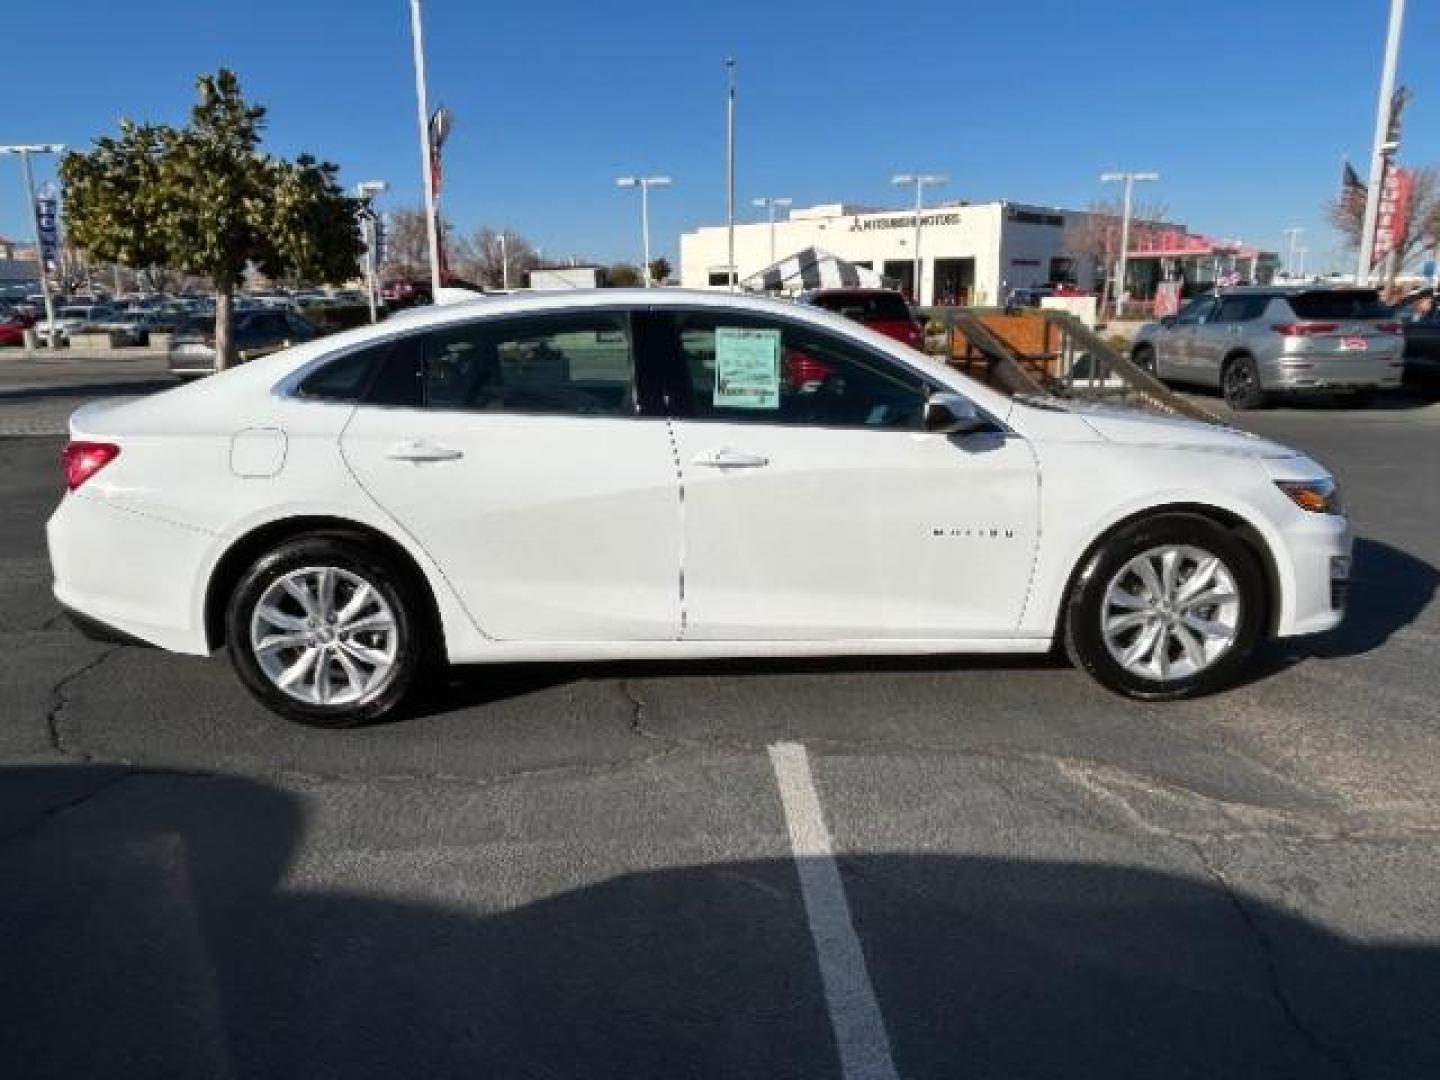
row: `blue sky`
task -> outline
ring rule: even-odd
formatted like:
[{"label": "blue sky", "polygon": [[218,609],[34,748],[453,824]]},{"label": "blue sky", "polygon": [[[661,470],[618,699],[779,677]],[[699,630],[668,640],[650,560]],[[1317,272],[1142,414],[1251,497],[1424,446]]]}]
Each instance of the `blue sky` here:
[{"label": "blue sky", "polygon": [[[754,195],[891,205],[901,201],[887,182],[892,172],[918,168],[951,176],[942,198],[993,198],[1081,206],[1103,193],[1098,174],[1116,168],[1157,170],[1163,177],[1148,193],[1197,230],[1279,249],[1286,225],[1305,225],[1310,268],[1337,244],[1319,209],[1335,189],[1342,154],[1367,162],[1386,15],[1386,0],[1214,0],[1206,4],[1040,0],[1019,4],[932,2],[648,3],[556,0],[527,4],[425,0],[431,103],[450,106],[457,119],[446,155],[446,213],[464,230],[485,224],[518,228],[549,254],[632,259],[637,242],[635,194],[614,189],[614,176],[639,170],[671,173],[677,185],[652,201],[655,247],[673,255],[682,229],[723,220],[723,56],[736,55],[739,87],[739,200],[746,215]],[[248,94],[271,108],[267,147],[287,155],[306,150],[339,163],[347,182],[380,177],[393,183],[387,205],[417,205],[420,188],[406,0],[143,0],[60,0],[10,5],[5,18],[7,98],[0,141],[62,141],[77,147],[114,128],[118,117],[181,121],[198,72],[228,65],[239,73]],[[1440,5],[1411,0],[1400,77],[1414,88],[1403,157],[1415,165],[1440,161]],[[28,236],[16,165],[0,158],[0,234]]]}]

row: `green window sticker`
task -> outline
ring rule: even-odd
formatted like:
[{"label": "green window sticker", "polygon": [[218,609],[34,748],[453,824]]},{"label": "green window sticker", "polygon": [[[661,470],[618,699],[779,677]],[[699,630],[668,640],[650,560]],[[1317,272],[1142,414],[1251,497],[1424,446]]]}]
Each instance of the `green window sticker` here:
[{"label": "green window sticker", "polygon": [[713,405],[718,408],[765,409],[778,411],[780,403],[780,330],[727,327],[718,327],[715,332],[716,363]]}]

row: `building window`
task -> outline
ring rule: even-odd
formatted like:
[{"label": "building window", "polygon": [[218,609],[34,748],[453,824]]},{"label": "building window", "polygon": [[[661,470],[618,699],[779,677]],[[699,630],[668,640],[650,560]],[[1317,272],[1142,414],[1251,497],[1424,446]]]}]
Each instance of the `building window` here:
[{"label": "building window", "polygon": [[730,283],[730,277],[728,271],[711,271],[708,276],[708,285],[711,287],[727,287]]}]

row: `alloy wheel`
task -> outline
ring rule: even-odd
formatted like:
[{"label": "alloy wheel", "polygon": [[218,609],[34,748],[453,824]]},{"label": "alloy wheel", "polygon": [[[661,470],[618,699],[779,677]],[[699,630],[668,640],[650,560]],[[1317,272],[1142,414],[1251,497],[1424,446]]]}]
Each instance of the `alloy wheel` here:
[{"label": "alloy wheel", "polygon": [[1220,558],[1200,548],[1187,545],[1165,545],[1149,549],[1128,561],[1112,578],[1105,591],[1101,612],[1102,634],[1111,656],[1129,673],[1153,682],[1170,682],[1190,678],[1210,667],[1233,646],[1238,632],[1241,602],[1234,575]]},{"label": "alloy wheel", "polygon": [[305,704],[326,706],[352,705],[376,697],[395,677],[400,644],[398,618],[378,588],[357,573],[334,566],[308,566],[285,573],[267,587],[254,607],[250,622],[250,649],[261,671],[278,690]]}]

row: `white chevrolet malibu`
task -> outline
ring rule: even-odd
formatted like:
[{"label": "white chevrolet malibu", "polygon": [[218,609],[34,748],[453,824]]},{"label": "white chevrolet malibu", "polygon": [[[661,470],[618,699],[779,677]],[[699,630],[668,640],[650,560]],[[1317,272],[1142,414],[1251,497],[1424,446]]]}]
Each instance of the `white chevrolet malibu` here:
[{"label": "white chevrolet malibu", "polygon": [[1045,652],[1061,641],[1071,658],[1109,688],[1143,699],[1173,699],[1219,689],[1238,677],[1262,639],[1322,632],[1341,620],[1352,538],[1331,475],[1307,456],[1243,432],[1131,411],[1007,398],[890,339],[817,309],[725,294],[659,290],[540,294],[430,308],[273,355],[208,380],[125,404],[94,403],[74,414],[65,463],[69,491],[47,526],[57,599],[90,631],[202,656],[225,646],[244,685],[274,711],[310,724],[344,727],[396,713],[437,663],[883,654]]}]

